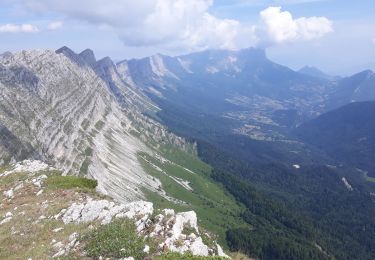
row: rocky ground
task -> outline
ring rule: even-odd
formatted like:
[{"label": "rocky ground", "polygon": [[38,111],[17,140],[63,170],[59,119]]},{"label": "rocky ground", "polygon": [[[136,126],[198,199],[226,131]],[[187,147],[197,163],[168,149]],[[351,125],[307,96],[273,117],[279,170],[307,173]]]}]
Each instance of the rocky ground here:
[{"label": "rocky ground", "polygon": [[[139,201],[125,204],[117,203],[110,198],[99,194],[95,191],[96,181],[70,176],[61,176],[58,171],[39,161],[24,161],[0,170],[0,194],[1,198],[0,211],[0,259],[44,259],[48,258],[77,259],[108,257],[114,259],[122,257],[112,257],[117,255],[131,259],[152,259],[156,258],[165,259],[172,259],[179,255],[174,255],[170,258],[170,252],[195,256],[215,256],[228,257],[210,235],[199,228],[197,222],[197,217],[194,211],[176,213],[173,209],[155,210],[151,202]],[[107,252],[107,255],[100,255],[106,242],[105,230],[110,230],[111,226],[127,219],[132,221],[131,228],[123,231],[136,234],[136,238],[126,242],[131,247],[135,241],[140,241],[137,245],[138,251],[127,251],[126,246],[118,252]],[[93,249],[90,245],[96,245],[94,240],[100,241],[99,246]],[[128,255],[124,252],[130,252],[135,255]],[[112,232],[110,236],[116,235]]]}]

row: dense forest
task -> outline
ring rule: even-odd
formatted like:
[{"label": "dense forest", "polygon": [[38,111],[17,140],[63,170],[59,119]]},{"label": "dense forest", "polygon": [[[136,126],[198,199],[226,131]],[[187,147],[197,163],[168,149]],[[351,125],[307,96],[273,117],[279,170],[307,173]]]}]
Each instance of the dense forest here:
[{"label": "dense forest", "polygon": [[375,162],[373,158],[375,151],[375,122],[373,118],[375,111],[375,101],[367,102],[355,102],[324,114],[313,120],[307,122],[303,124],[295,130],[296,135],[306,142],[319,148],[327,152],[332,157],[346,165],[352,165],[368,172],[368,176],[375,176]]},{"label": "dense forest", "polygon": [[[214,166],[212,177],[223,185],[238,201],[246,206],[247,210],[242,213],[242,218],[252,226],[252,230],[237,228],[227,231],[227,240],[232,250],[239,250],[245,252],[251,256],[266,259],[323,259],[327,258],[348,259],[374,259],[375,255],[374,243],[371,238],[375,236],[375,221],[373,217],[375,213],[374,199],[368,194],[355,177],[351,178],[358,188],[350,193],[341,182],[339,173],[325,166],[311,166],[299,171],[284,168],[275,164],[255,166],[244,163],[215,148],[211,145],[200,143],[199,148],[199,153],[202,159]],[[282,177],[288,174],[289,178]]]},{"label": "dense forest", "polygon": [[[252,257],[264,259],[375,259],[375,247],[372,239],[375,235],[375,207],[374,198],[369,194],[375,188],[373,183],[367,183],[357,170],[348,167],[330,166],[334,161],[323,152],[311,148],[308,153],[299,152],[298,157],[294,154],[285,152],[292,147],[278,143],[258,141],[234,134],[229,130],[236,125],[234,121],[205,114],[196,114],[180,110],[165,103],[159,103],[164,109],[157,115],[172,131],[197,143],[200,158],[213,167],[212,178],[223,185],[226,189],[239,203],[244,205],[246,209],[240,216],[253,228],[234,227],[226,231],[226,239],[231,250],[241,251]],[[343,176],[355,188],[350,192],[342,181]],[[301,168],[297,169],[292,166],[296,161],[301,163]]]}]

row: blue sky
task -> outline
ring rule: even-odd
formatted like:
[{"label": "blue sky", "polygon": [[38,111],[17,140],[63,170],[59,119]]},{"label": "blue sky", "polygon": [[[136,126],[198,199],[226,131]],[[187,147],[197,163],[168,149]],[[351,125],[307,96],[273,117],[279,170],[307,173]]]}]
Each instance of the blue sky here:
[{"label": "blue sky", "polygon": [[80,1],[66,0],[55,1],[51,0],[0,0],[0,52],[37,48],[47,48],[56,49],[65,45],[78,52],[88,47],[94,50],[98,58],[109,56],[115,60],[146,56],[158,53],[174,55],[211,48],[225,48],[236,49],[248,47],[266,47],[269,58],[277,62],[297,69],[305,65],[314,65],[331,74],[347,75],[369,68],[375,70],[375,1],[367,0],[231,0],[115,0],[110,1],[98,0],[84,0]]}]

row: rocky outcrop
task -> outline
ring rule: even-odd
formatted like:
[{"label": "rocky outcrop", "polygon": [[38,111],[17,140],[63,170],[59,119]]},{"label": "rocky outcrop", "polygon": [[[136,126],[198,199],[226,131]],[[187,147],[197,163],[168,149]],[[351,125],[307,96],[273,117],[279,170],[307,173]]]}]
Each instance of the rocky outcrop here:
[{"label": "rocky outcrop", "polygon": [[135,221],[137,231],[139,235],[154,238],[158,241],[161,241],[158,246],[159,252],[172,251],[182,253],[191,252],[193,255],[202,256],[216,255],[226,257],[226,255],[223,251],[220,246],[215,243],[213,248],[204,243],[197,222],[197,214],[193,211],[177,213],[172,209],[165,209],[154,215],[153,204],[149,202],[139,201],[126,204],[120,204],[105,200],[94,200],[88,197],[86,202],[74,203],[66,209],[64,209],[53,218],[62,220],[65,224],[74,223],[81,223],[98,221],[103,225],[110,223],[114,218],[129,218]]},{"label": "rocky outcrop", "polygon": [[184,212],[175,214],[174,210],[166,209],[155,217],[156,221],[150,235],[152,237],[163,237],[164,241],[158,245],[161,248],[165,248],[169,250],[181,253],[190,252],[194,255],[208,256],[210,254],[215,254],[216,252],[203,243],[202,238],[198,235],[200,234],[197,223],[197,217],[195,211]]},{"label": "rocky outcrop", "polygon": [[89,197],[85,203],[73,203],[68,209],[64,209],[57,215],[54,217],[57,219],[61,218],[65,224],[72,223],[77,223],[93,221],[97,220],[101,222],[101,224],[107,224],[111,222],[113,218],[120,218],[126,217],[132,219],[139,218],[140,222],[139,224],[143,226],[143,222],[145,222],[153,212],[153,207],[152,203],[143,201],[134,202],[126,204],[117,204],[111,201],[105,200],[94,200]]},{"label": "rocky outcrop", "polygon": [[53,170],[54,168],[43,162],[36,160],[25,160],[21,162],[17,162],[17,163],[13,165],[12,169],[4,171],[4,172],[0,174],[0,177],[6,176],[10,174],[20,172],[24,172],[35,173],[40,171]]}]

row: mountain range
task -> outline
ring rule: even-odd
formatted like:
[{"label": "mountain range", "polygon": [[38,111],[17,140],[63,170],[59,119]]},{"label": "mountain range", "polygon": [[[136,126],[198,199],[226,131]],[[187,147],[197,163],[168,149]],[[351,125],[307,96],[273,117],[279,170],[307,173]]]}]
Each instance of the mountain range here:
[{"label": "mountain range", "polygon": [[[375,98],[372,94],[375,81],[371,76],[372,71],[366,71],[346,78],[330,80],[323,77],[318,77],[295,71],[270,61],[263,50],[249,48],[238,51],[212,50],[175,57],[159,55],[142,59],[119,62],[117,66],[124,66],[128,68],[126,75],[131,75],[135,82],[161,109],[158,115],[170,129],[184,136],[209,139],[221,145],[219,147],[233,146],[233,141],[226,145],[220,136],[229,135],[234,135],[248,143],[243,149],[248,150],[263,150],[259,155],[254,155],[250,157],[268,161],[275,155],[266,155],[270,150],[278,153],[277,157],[291,157],[283,159],[300,162],[306,160],[313,151],[306,152],[306,147],[293,137],[290,130],[297,126],[330,110],[355,101],[363,101]],[[300,158],[294,154],[285,155],[285,149],[300,153],[304,159]],[[265,151],[257,144],[263,147],[278,145]],[[313,154],[311,160],[319,157],[319,153]],[[286,146],[280,151],[276,151],[281,146]],[[243,157],[249,158],[246,150]]]},{"label": "mountain range", "polygon": [[[142,199],[152,201],[157,207],[195,210],[204,227],[211,232],[216,233],[229,250],[245,252],[249,257],[269,259],[372,259],[375,255],[372,245],[375,231],[373,195],[375,191],[372,181],[374,152],[373,131],[373,115],[375,96],[375,74],[371,71],[364,71],[349,77],[332,77],[310,66],[297,71],[271,61],[263,50],[251,48],[240,50],[210,50],[174,57],[159,54],[141,59],[126,60],[115,63],[108,57],[98,60],[89,48],[78,54],[65,46],[57,50],[30,50],[0,55],[0,164],[7,165],[26,159],[39,159],[63,171],[63,175],[77,175],[98,180],[97,190],[123,203]],[[335,230],[332,225],[339,222]]]}]

